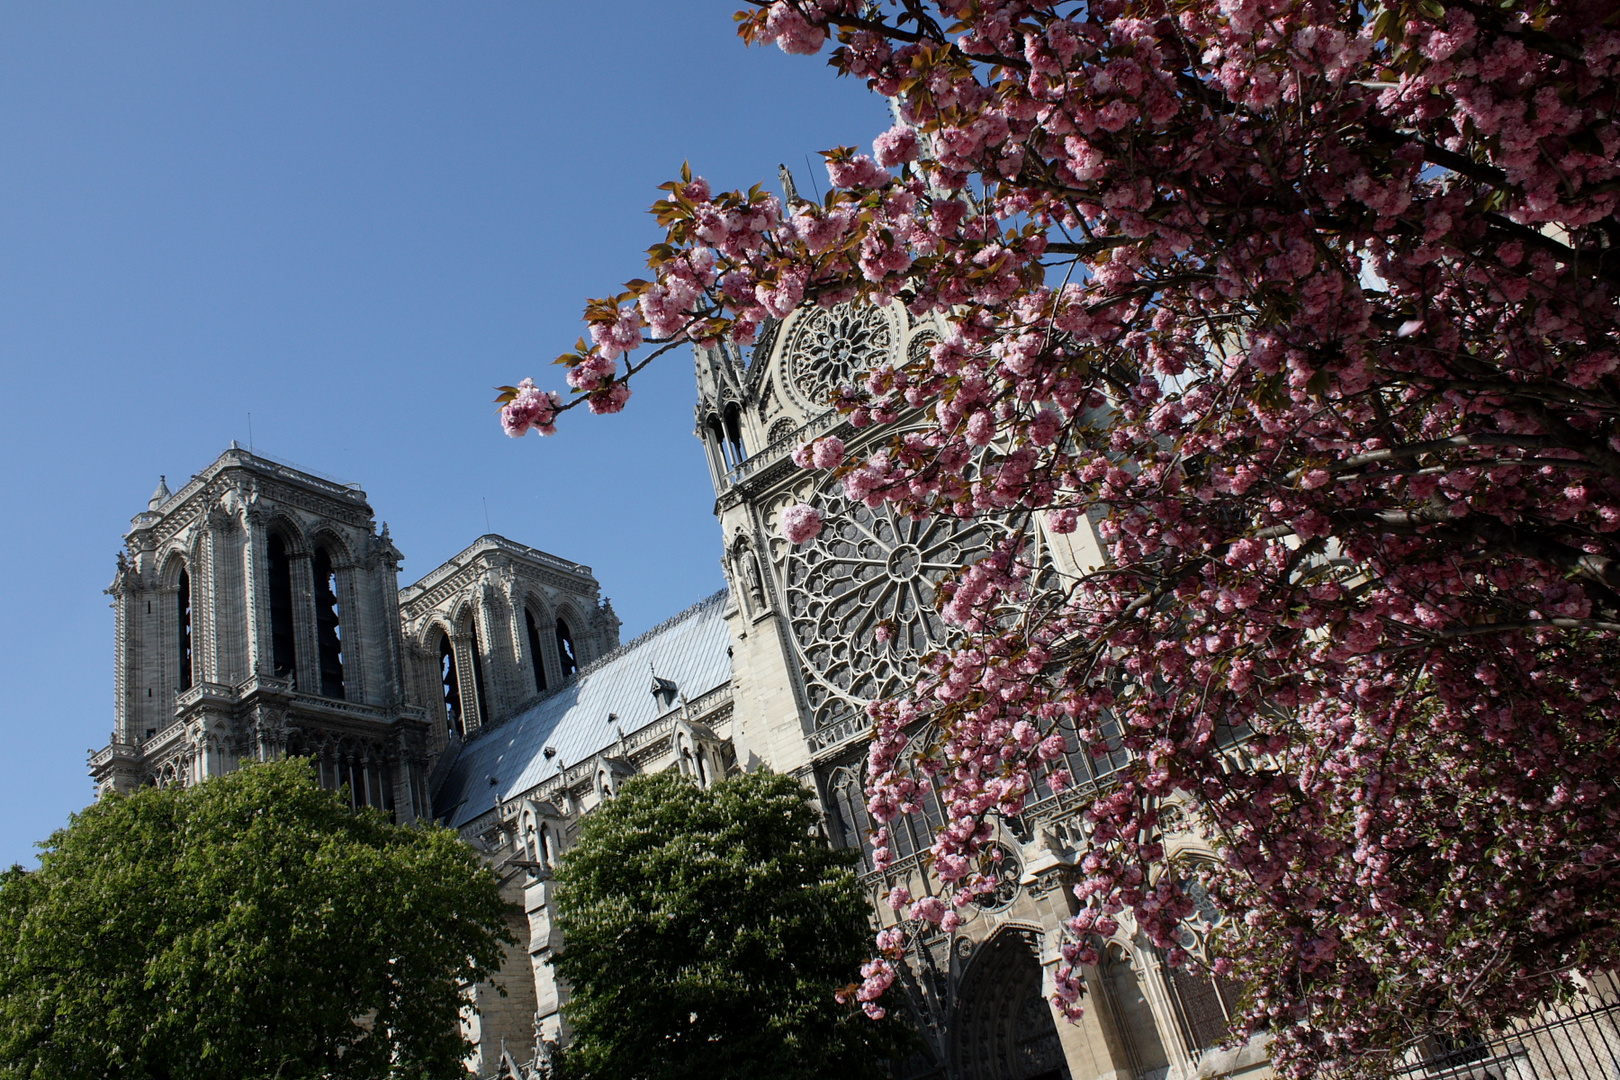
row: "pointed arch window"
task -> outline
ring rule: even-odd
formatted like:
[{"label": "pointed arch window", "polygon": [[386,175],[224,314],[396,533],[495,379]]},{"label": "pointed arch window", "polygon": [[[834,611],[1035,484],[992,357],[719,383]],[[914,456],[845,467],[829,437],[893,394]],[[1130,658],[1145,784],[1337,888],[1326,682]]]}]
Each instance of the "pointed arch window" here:
[{"label": "pointed arch window", "polygon": [[724,428],[718,415],[710,413],[705,422],[706,442],[711,449],[711,458],[719,472],[724,472],[733,466],[727,455]]},{"label": "pointed arch window", "polygon": [[193,652],[191,586],[188,571],[182,566],[179,576],[177,593],[179,689],[184,692],[193,686]]},{"label": "pointed arch window", "polygon": [[724,413],[724,423],[727,449],[730,460],[730,465],[734,468],[742,463],[747,457],[743,441],[740,409],[736,403],[727,404]]},{"label": "pointed arch window", "polygon": [[1228,1037],[1244,986],[1240,981],[1213,973],[1208,966],[1209,958],[1205,944],[1209,932],[1223,920],[1224,916],[1200,881],[1190,877],[1182,880],[1181,886],[1195,903],[1195,913],[1182,923],[1179,943],[1199,964],[1199,970],[1162,964],[1162,969],[1187,1048],[1194,1054],[1220,1046]]},{"label": "pointed arch window", "polygon": [[448,635],[441,633],[439,637],[439,657],[441,681],[447,728],[451,735],[465,736],[465,724],[462,711],[457,668],[453,647]]},{"label": "pointed arch window", "polygon": [[[841,835],[842,846],[861,849],[863,856],[863,867],[868,871],[872,870],[873,834],[877,828],[868,815],[861,781],[855,770],[843,769],[836,773],[832,782],[833,803]],[[889,845],[896,858],[902,858],[928,848],[935,832],[944,822],[944,812],[937,794],[931,790],[917,799],[921,810],[908,815],[897,816],[887,824],[890,834]]]},{"label": "pointed arch window", "polygon": [[478,714],[477,721],[480,725],[489,724],[490,718],[481,659],[481,650],[476,617],[469,616],[468,623],[472,665]]},{"label": "pointed arch window", "polygon": [[556,622],[555,629],[559,663],[564,679],[576,673],[580,667],[572,634],[565,620],[559,617]]},{"label": "pointed arch window", "polygon": [[843,769],[833,775],[833,802],[841,846],[861,851],[863,855],[862,868],[868,871],[872,870],[871,857],[872,845],[871,840],[872,824],[867,812],[859,778],[852,770]]},{"label": "pointed arch window", "polygon": [[534,615],[529,608],[525,606],[524,613],[526,636],[530,654],[536,690],[542,692],[547,689],[547,685],[539,631]]},{"label": "pointed arch window", "polygon": [[269,601],[270,605],[272,668],[276,678],[292,678],[296,686],[296,657],[291,562],[285,542],[281,536],[271,533],[267,544]]},{"label": "pointed arch window", "polygon": [[331,556],[324,547],[317,547],[314,553],[312,563],[316,597],[316,623],[321,693],[325,697],[343,699],[345,695],[340,613],[336,579]]}]

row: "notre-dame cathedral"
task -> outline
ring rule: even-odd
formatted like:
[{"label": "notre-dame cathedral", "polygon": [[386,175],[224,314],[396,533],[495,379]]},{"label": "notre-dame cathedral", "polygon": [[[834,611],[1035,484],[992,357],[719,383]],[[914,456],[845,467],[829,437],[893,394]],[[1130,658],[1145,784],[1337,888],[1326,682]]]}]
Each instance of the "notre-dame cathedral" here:
[{"label": "notre-dame cathedral", "polygon": [[[761,765],[798,776],[816,793],[830,843],[863,848],[869,831],[861,791],[866,702],[899,689],[945,635],[933,607],[933,584],[995,540],[994,522],[913,521],[848,501],[826,475],[798,469],[790,453],[803,440],[836,431],[858,450],[861,439],[824,403],[855,371],[929,347],[938,328],[892,307],[804,309],[768,328],[746,357],[731,348],[697,349],[697,433],[712,471],[727,587],[627,643],[590,567],[489,534],[412,585],[398,587],[400,553],[361,492],[232,447],[175,492],[162,483],[130,528],[110,591],[116,613],[116,728],[90,764],[99,792],[199,780],[253,761],[300,753],[317,761],[323,783],[405,820],[439,819],[485,853],[522,915],[512,929],[519,940],[495,983],[469,988],[470,1069],[481,1076],[541,1066],[550,1046],[567,1042],[566,991],[545,961],[562,944],[550,921],[551,867],[574,839],[580,819],[632,774],[675,768],[703,782]],[[1085,839],[1078,811],[1125,759],[1074,755],[1075,787],[997,825],[1003,879],[953,934],[937,930],[911,952],[901,982],[926,1048],[902,1070],[918,1080],[1170,1080],[1267,1071],[1263,1046],[1224,1047],[1233,986],[1167,966],[1124,916],[1100,967],[1087,970],[1088,1010],[1078,1025],[1056,1020],[1046,997],[1074,899],[1068,884]],[[922,859],[939,805],[894,825],[896,858],[889,871],[865,874],[877,920],[896,916],[877,900],[898,882],[918,896],[937,891]],[[1093,536],[1038,536],[1053,573],[1074,575],[1102,560]],[[820,506],[827,524],[819,538],[795,549],[778,536],[777,515],[800,500]],[[1206,853],[1194,835],[1170,836],[1170,852],[1193,858]],[[1183,943],[1196,954],[1207,923],[1192,921]],[[874,632],[880,620],[895,630],[886,642]]]}]

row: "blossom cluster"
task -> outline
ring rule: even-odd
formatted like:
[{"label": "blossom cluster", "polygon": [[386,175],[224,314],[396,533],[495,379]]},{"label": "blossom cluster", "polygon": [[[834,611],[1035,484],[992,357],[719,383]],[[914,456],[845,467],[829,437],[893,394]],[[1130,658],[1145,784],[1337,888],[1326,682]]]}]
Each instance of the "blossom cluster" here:
[{"label": "blossom cluster", "polygon": [[543,392],[536,387],[532,379],[524,378],[517,386],[503,389],[511,391],[511,396],[501,408],[501,422],[506,434],[512,437],[520,437],[535,429],[542,435],[554,434],[556,412],[561,403],[559,395],[555,392]]},{"label": "blossom cluster", "polygon": [[[930,351],[889,360],[830,399],[860,436],[799,447],[800,466],[838,471],[850,499],[910,515],[999,516],[1061,535],[1095,521],[1107,565],[1052,574],[1041,544],[1009,542],[938,588],[942,615],[959,633],[903,699],[875,704],[867,770],[877,863],[888,860],[888,825],[930,791],[947,812],[929,855],[947,896],[900,900],[909,918],[940,925],[992,884],[994,821],[1056,796],[1082,800],[1089,838],[1055,1002],[1073,1016],[1099,941],[1129,922],[1174,963],[1204,963],[1245,983],[1237,1035],[1270,1030],[1275,1060],[1289,1075],[1386,1070],[1421,1022],[1452,1032],[1525,1013],[1561,992],[1570,974],[1620,963],[1620,227],[1619,33],[1597,0],[1498,5],[1330,0],[939,0],[894,11],[847,0],[762,0],[740,23],[744,37],[800,55],[830,49],[832,65],[895,100],[901,121],[871,146],[826,152],[830,193],[820,206],[753,191],[718,193],[686,172],[654,208],[669,236],[649,254],[654,278],[586,308],[592,337],[567,358],[576,392],[611,406],[637,340],[752,343],[763,325],[808,304],[897,304],[948,329]],[[1222,858],[1205,876],[1222,924],[1200,959],[1179,944],[1192,905],[1181,873],[1165,871],[1163,813],[1172,804],[1190,811]],[[808,505],[782,515],[784,536],[805,543],[821,525]],[[862,984],[872,1004],[900,960],[886,954]]]}]

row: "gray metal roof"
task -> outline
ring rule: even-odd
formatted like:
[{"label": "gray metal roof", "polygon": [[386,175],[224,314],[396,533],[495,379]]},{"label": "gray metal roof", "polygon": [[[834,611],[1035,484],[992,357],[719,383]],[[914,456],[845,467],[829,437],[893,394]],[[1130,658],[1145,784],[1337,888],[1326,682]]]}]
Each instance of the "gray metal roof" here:
[{"label": "gray metal roof", "polygon": [[[722,590],[592,663],[556,692],[510,720],[480,734],[463,746],[433,798],[440,821],[458,828],[494,808],[497,793],[503,801],[513,799],[556,774],[560,768],[577,764],[617,743],[620,726],[627,737],[669,712],[652,694],[655,676],[675,683],[681,696],[693,700],[731,680],[730,630],[725,616],[726,590]],[[555,750],[554,757],[545,757],[547,746]]]}]

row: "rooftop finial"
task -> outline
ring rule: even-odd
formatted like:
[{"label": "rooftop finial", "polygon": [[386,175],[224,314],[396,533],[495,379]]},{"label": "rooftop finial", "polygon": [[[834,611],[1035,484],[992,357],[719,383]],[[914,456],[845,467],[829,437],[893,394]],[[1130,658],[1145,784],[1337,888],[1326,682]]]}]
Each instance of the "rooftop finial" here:
[{"label": "rooftop finial", "polygon": [[149,510],[156,511],[172,494],[166,484],[166,475],[160,475],[160,482],[149,501]]}]

